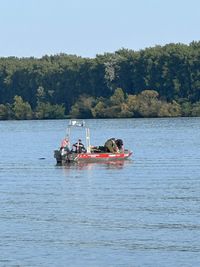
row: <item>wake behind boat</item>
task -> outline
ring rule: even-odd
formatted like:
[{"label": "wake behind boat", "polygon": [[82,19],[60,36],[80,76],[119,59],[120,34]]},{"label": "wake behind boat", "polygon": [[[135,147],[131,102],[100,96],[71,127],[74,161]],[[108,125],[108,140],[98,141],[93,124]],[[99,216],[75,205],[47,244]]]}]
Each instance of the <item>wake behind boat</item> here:
[{"label": "wake behind boat", "polygon": [[[90,132],[89,128],[85,126],[85,122],[76,120],[70,120],[67,130],[67,134],[63,141],[62,141],[61,145],[59,149],[54,151],[54,157],[56,158],[57,164],[63,165],[67,163],[74,162],[103,162],[124,160],[128,158],[133,154],[129,149],[124,149],[122,139],[118,139],[112,138],[108,139],[103,146],[90,146]],[[72,129],[78,128],[76,127],[85,129],[86,143],[86,147],[82,144],[82,140],[80,139],[74,144],[71,146],[70,142],[72,131]]]}]

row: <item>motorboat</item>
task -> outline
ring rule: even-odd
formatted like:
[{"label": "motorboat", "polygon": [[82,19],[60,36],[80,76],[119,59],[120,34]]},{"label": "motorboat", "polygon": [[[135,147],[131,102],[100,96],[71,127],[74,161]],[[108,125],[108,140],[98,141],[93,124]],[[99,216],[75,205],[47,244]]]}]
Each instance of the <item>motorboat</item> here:
[{"label": "motorboat", "polygon": [[[90,129],[86,125],[84,120],[70,120],[66,132],[66,136],[61,143],[60,149],[54,150],[54,157],[56,160],[57,164],[62,165],[73,162],[80,162],[84,163],[93,162],[110,162],[124,160],[128,159],[133,153],[132,151],[123,148],[123,142],[121,146],[117,147],[116,151],[109,150],[106,146],[91,146],[90,141]],[[86,146],[84,147],[79,138],[77,143],[71,146],[70,140],[73,132],[76,128],[83,128],[85,131],[85,140]],[[121,140],[120,138],[116,140]]]}]

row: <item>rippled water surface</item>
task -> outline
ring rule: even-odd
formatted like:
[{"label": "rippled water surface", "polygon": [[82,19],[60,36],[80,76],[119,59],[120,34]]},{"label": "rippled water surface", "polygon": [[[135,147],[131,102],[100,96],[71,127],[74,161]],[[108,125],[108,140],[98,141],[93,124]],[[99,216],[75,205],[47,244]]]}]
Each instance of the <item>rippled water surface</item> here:
[{"label": "rippled water surface", "polygon": [[[177,119],[133,119],[111,120],[86,120],[91,130],[91,142],[94,146],[103,144],[107,138],[113,137],[122,138],[127,148],[133,150],[134,154],[131,160],[114,164],[93,164],[71,165],[64,167],[56,166],[52,151],[58,147],[63,136],[68,122],[63,120],[49,121],[0,121],[0,235],[0,266],[123,266],[163,266],[189,266],[193,267],[200,266],[200,118],[179,118]],[[82,134],[77,132],[75,138]]]}]

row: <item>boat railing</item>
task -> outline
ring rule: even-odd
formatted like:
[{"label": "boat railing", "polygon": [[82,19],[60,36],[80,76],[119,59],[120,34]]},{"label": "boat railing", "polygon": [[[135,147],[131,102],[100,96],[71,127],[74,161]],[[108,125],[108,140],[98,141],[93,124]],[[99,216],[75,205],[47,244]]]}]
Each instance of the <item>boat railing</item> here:
[{"label": "boat railing", "polygon": [[71,121],[70,119],[68,126],[71,127],[85,127],[86,125],[84,120],[78,120],[72,119]]},{"label": "boat railing", "polygon": [[69,122],[66,137],[67,135],[68,140],[70,140],[71,134],[72,127],[73,128],[84,128],[85,130],[85,135],[86,149],[89,154],[91,152],[90,137],[90,131],[88,127],[86,127],[86,124],[84,120],[71,119]]}]

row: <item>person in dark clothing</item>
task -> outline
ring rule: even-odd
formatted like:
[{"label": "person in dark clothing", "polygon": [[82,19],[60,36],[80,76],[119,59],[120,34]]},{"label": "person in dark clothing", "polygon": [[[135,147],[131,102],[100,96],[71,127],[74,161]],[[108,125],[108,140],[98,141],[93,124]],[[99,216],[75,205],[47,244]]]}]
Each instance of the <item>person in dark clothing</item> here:
[{"label": "person in dark clothing", "polygon": [[117,139],[115,142],[120,152],[123,152],[124,150],[123,143],[122,139]]},{"label": "person in dark clothing", "polygon": [[77,139],[79,140],[74,144],[73,143],[74,152],[77,153],[85,153],[86,151],[86,150],[83,144],[82,143],[81,139]]},{"label": "person in dark clothing", "polygon": [[107,150],[109,152],[114,153],[118,153],[119,151],[118,146],[116,144],[115,138],[110,138],[112,139],[108,139],[105,144],[104,146]]}]

